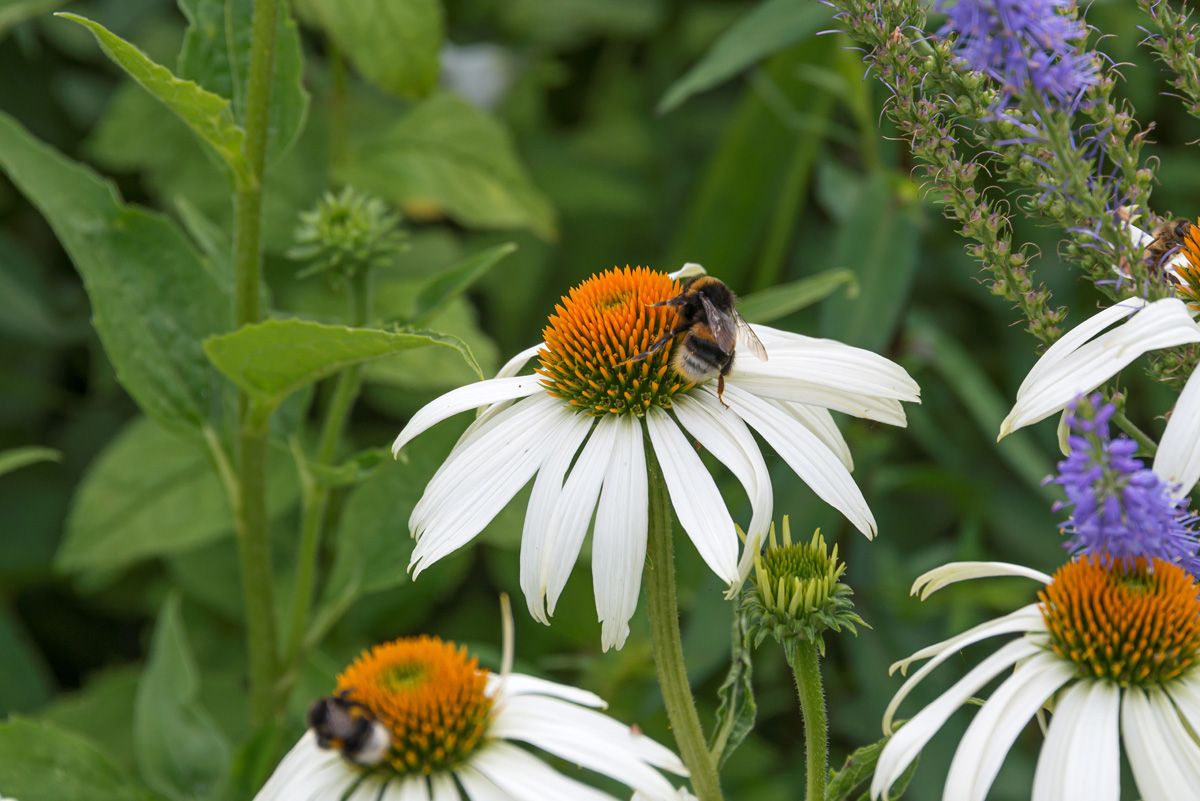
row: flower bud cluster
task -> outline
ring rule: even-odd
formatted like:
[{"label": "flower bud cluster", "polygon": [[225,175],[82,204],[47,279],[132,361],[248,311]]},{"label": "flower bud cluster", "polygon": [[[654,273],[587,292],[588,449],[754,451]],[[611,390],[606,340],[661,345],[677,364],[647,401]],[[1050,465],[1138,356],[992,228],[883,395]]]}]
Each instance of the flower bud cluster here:
[{"label": "flower bud cluster", "polygon": [[295,237],[296,243],[288,254],[292,259],[308,263],[298,276],[303,277],[320,273],[332,273],[348,279],[360,270],[365,270],[384,262],[407,248],[407,235],[400,227],[400,217],[379,199],[365,195],[349,186],[337,194],[327,193],[314,209],[301,214]]}]

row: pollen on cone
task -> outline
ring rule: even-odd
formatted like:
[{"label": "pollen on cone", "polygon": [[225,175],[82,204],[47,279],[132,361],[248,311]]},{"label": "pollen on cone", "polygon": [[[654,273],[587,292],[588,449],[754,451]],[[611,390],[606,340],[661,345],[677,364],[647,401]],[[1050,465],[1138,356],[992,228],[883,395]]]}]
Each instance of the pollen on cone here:
[{"label": "pollen on cone", "polygon": [[1176,286],[1176,290],[1180,297],[1184,299],[1192,309],[1200,310],[1200,219],[1196,224],[1190,225],[1182,243],[1180,247],[1180,254],[1184,257],[1186,264],[1176,266],[1174,270],[1180,280]]}]

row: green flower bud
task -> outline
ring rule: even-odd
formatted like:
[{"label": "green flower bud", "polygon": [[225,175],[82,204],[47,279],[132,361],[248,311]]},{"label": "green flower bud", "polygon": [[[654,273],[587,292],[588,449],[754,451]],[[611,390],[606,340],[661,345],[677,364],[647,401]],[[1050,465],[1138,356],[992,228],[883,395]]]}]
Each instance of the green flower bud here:
[{"label": "green flower bud", "polygon": [[381,200],[365,195],[347,186],[339,194],[327,193],[313,210],[301,213],[295,236],[296,244],[288,253],[290,258],[309,263],[298,275],[304,277],[323,272],[331,272],[349,278],[359,270],[366,269],[386,261],[407,248],[407,233],[400,228],[400,217]]}]

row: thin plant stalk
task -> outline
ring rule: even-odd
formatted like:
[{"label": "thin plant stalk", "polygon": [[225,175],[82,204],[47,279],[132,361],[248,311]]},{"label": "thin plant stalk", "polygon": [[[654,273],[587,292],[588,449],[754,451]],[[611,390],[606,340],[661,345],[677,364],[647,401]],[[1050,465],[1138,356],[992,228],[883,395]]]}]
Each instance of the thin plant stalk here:
[{"label": "thin plant stalk", "polygon": [[655,667],[669,721],[682,759],[689,771],[693,789],[699,801],[723,801],[716,764],[709,753],[687,676],[683,653],[678,610],[670,505],[666,487],[653,453],[649,451],[647,460],[649,485],[649,524],[645,582]]},{"label": "thin plant stalk", "polygon": [[794,644],[789,650],[789,662],[793,670],[804,725],[806,760],[806,801],[825,801],[828,776],[828,724],[818,650],[816,644],[806,641]]},{"label": "thin plant stalk", "polygon": [[[274,683],[278,667],[266,494],[267,426],[245,395],[239,397],[239,435],[237,465],[237,493],[233,502],[245,607],[252,721],[262,726],[275,715]],[[280,0],[255,0],[252,28],[251,55],[246,96],[245,140],[244,153],[249,175],[237,181],[235,200],[234,258],[235,286],[234,310],[236,327],[260,321],[262,195],[273,62]]]}]

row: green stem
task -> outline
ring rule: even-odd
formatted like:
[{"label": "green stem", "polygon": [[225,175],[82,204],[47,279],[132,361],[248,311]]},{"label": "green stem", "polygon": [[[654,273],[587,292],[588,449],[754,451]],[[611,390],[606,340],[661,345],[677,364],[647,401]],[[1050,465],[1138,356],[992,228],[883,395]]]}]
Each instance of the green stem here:
[{"label": "green stem", "polygon": [[[237,470],[237,497],[233,500],[245,606],[252,720],[260,725],[269,721],[275,713],[274,685],[278,659],[275,630],[270,547],[266,507],[266,472],[267,428],[258,421],[249,399],[243,395],[239,404],[240,425]],[[279,0],[255,0],[246,106],[244,154],[250,175],[237,181],[235,200],[234,261],[235,273],[235,323],[239,327],[260,321],[262,186],[267,137],[271,77],[273,64]]]},{"label": "green stem", "polygon": [[806,801],[825,801],[828,772],[828,728],[819,657],[816,645],[811,642],[801,642],[794,645],[794,650],[789,656],[789,662],[794,672],[805,732],[806,760]]},{"label": "green stem", "polygon": [[[326,516],[330,491],[328,486],[318,483],[305,492],[296,578],[291,607],[289,632],[284,667],[290,673],[296,669],[296,664],[302,653],[314,588],[322,528]],[[327,409],[314,460],[318,465],[327,466],[331,463],[361,386],[361,365],[352,365],[339,374]],[[351,286],[352,325],[361,326],[368,322],[372,303],[369,265],[362,265],[357,271]]]},{"label": "green stem", "polygon": [[677,602],[670,505],[666,487],[653,454],[648,452],[649,505],[649,526],[645,581],[655,667],[665,706],[681,757],[689,771],[693,789],[699,801],[722,801],[723,797],[715,764],[708,751],[689,683],[684,660]]},{"label": "green stem", "polygon": [[1124,431],[1138,443],[1143,455],[1152,457],[1157,451],[1158,445],[1153,439],[1127,417],[1123,411],[1117,411],[1113,418],[1118,427]]}]

